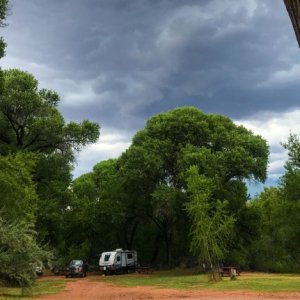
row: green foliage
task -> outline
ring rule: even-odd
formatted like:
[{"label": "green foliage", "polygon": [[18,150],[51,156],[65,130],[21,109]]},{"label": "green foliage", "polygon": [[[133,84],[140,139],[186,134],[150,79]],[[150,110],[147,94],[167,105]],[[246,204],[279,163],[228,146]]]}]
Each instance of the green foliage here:
[{"label": "green foliage", "polygon": [[[56,246],[64,261],[75,257],[87,258],[96,257],[100,252],[120,247],[138,250],[140,262],[148,264],[167,265],[192,265],[196,260],[189,252],[190,242],[197,256],[201,255],[208,266],[212,264],[216,266],[220,260],[226,263],[248,265],[249,258],[254,252],[249,253],[249,246],[254,238],[258,238],[260,215],[259,209],[249,206],[245,179],[265,180],[268,150],[265,140],[240,126],[236,126],[231,120],[223,116],[207,115],[193,107],[184,107],[154,116],[147,122],[147,126],[134,136],[132,146],[117,159],[104,161],[97,164],[91,173],[82,175],[71,184],[72,152],[44,152],[39,156],[34,176],[39,197],[37,223],[40,238]],[[63,134],[68,140],[72,135],[84,145],[86,136],[79,124],[71,123],[64,126]],[[198,174],[194,176],[195,185],[186,182],[192,178],[189,170],[193,165],[197,168]],[[90,132],[95,134],[95,128],[87,123],[86,132]],[[208,252],[203,249],[204,241],[208,246]],[[66,143],[65,147],[77,148]],[[50,100],[46,103],[58,103]],[[192,226],[193,235],[189,235]],[[187,207],[191,208],[188,214]]]},{"label": "green foliage", "polygon": [[300,186],[299,182],[300,176],[300,137],[294,134],[291,134],[288,139],[288,142],[283,144],[284,148],[288,151],[288,159],[285,165],[286,172],[281,179],[281,185],[284,191],[285,198],[291,201],[300,201]]},{"label": "green foliage", "polygon": [[121,246],[115,243],[115,239],[122,223],[124,214],[124,205],[122,201],[122,195],[119,189],[119,179],[117,175],[117,160],[107,160],[95,165],[93,172],[85,174],[74,180],[71,186],[73,192],[73,196],[70,200],[68,209],[64,212],[63,229],[64,243],[60,245],[66,261],[76,257],[86,258],[95,257],[102,251],[115,248]]},{"label": "green foliage", "polygon": [[300,175],[300,140],[299,135],[291,134],[286,144],[283,144],[284,148],[288,150],[288,159],[285,165],[286,172],[282,177],[280,183],[280,189],[279,200],[282,204],[279,213],[279,217],[281,222],[277,223],[279,239],[279,243],[282,245],[280,249],[285,255],[286,261],[290,261],[293,269],[300,269],[300,228],[299,230],[300,222],[300,218],[299,214],[300,208],[300,181],[299,183]]},{"label": "green foliage", "polygon": [[1,27],[5,26],[4,21],[6,17],[7,13],[7,8],[9,0],[0,0],[0,27]]},{"label": "green foliage", "polygon": [[[224,175],[224,179],[228,181],[235,178],[244,178],[264,181],[266,177],[266,165],[269,152],[265,141],[259,136],[253,135],[252,132],[241,126],[236,126],[229,118],[219,115],[206,115],[196,108],[190,107],[184,107],[175,109],[169,112],[159,114],[151,118],[147,123],[145,130],[145,134],[157,142],[163,141],[163,145],[160,149],[166,163],[171,167],[176,162],[174,155],[180,150],[192,145],[196,148],[205,148],[209,150],[213,153],[222,157],[223,159],[222,163]],[[140,133],[137,138],[134,138],[133,143],[138,142],[142,142]]]},{"label": "green foliage", "polygon": [[284,148],[288,150],[288,159],[285,165],[286,172],[281,179],[278,188],[268,188],[252,203],[251,208],[260,216],[259,221],[259,237],[251,244],[251,256],[249,259],[252,263],[254,269],[263,270],[285,272],[287,271],[292,272],[299,271],[300,267],[300,232],[299,228],[300,224],[300,219],[299,215],[300,207],[300,140],[298,135],[291,134],[287,142],[283,144]]},{"label": "green foliage", "polygon": [[[5,18],[6,20],[7,13],[7,9],[9,0],[0,0],[0,27],[4,27],[6,24],[4,22]],[[0,57],[1,59],[4,55],[5,53],[5,49],[4,51],[6,45],[2,37],[0,39]]]},{"label": "green foliage", "polygon": [[[215,188],[215,184],[212,179],[210,179],[202,175],[199,175],[197,167],[191,167],[189,171],[189,176],[187,179],[188,187],[188,191],[190,195],[190,200],[187,204],[187,211],[192,220],[191,234],[192,236],[191,248],[195,254],[199,255],[199,260],[206,264],[212,271],[219,266],[219,261],[223,258],[228,246],[228,240],[232,232],[235,219],[229,215],[226,209],[228,202],[219,200],[212,204],[210,199]],[[214,276],[212,279],[216,279]]]},{"label": "green foliage", "polygon": [[[37,80],[29,73],[15,69],[0,71],[0,215],[0,279],[25,287],[31,286],[35,278],[35,267],[49,259],[50,253],[40,248],[36,241],[37,237],[44,242],[57,246],[61,250],[65,250],[61,245],[65,244],[63,233],[67,232],[65,222],[76,198],[70,189],[71,179],[71,172],[74,160],[74,151],[79,151],[84,146],[94,142],[98,139],[100,126],[85,119],[80,123],[71,122],[66,124],[63,117],[57,108],[60,99],[56,92],[44,89],[39,89]],[[5,21],[9,0],[0,0],[0,27],[6,26]],[[81,246],[81,250],[88,256],[90,251],[89,241],[86,237]],[[5,44],[1,36],[0,41],[0,58],[4,56]],[[38,234],[33,230],[35,224]]]},{"label": "green foliage", "polygon": [[166,264],[171,265],[171,248],[176,242],[180,242],[176,237],[179,233],[179,229],[176,225],[181,223],[180,220],[182,217],[182,206],[186,199],[186,194],[177,188],[166,184],[159,184],[156,188],[152,195],[151,201],[152,211],[151,218],[161,231],[165,242],[166,250]]},{"label": "green foliage", "polygon": [[290,134],[287,143],[283,143],[284,148],[287,150],[288,150],[288,160],[286,163],[286,167],[287,169],[291,168],[295,170],[296,170],[300,169],[300,139],[299,135],[294,134]]},{"label": "green foliage", "polygon": [[257,270],[274,271],[280,271],[280,265],[287,264],[288,258],[283,246],[283,240],[282,229],[285,222],[283,218],[285,207],[279,188],[267,188],[250,204],[250,209],[256,212],[259,216],[258,220],[259,236],[252,242],[249,260],[251,263],[251,267]]},{"label": "green foliage", "polygon": [[13,284],[16,284],[22,287],[27,287],[32,285],[36,277],[35,271],[35,267],[41,265],[49,260],[51,256],[51,253],[41,248],[37,243],[35,237],[37,233],[33,230],[33,226],[26,222],[7,222],[0,216],[0,263],[1,267],[0,274],[0,280],[6,282]]},{"label": "green foliage", "polygon": [[17,153],[19,154],[2,157],[0,155],[0,210],[4,218],[11,221],[14,220],[25,221],[31,223],[35,222],[35,214],[37,203],[37,195],[35,190],[35,186],[30,175],[35,164],[35,160],[33,155],[28,153]]},{"label": "green foliage", "polygon": [[53,246],[59,245],[64,240],[62,228],[67,208],[69,207],[73,192],[69,189],[71,182],[71,174],[74,158],[74,151],[79,151],[83,146],[95,142],[99,136],[99,125],[85,120],[80,123],[71,122],[67,124],[58,109],[59,97],[53,90],[39,89],[37,80],[29,73],[16,69],[4,70],[4,81],[3,92],[0,96],[0,154],[5,156],[13,153],[26,151],[34,154],[36,165],[30,171],[34,181],[37,194],[36,209],[31,211],[33,215],[36,211],[38,232],[39,239]]},{"label": "green foliage", "polygon": [[88,144],[96,142],[99,136],[99,132],[100,126],[96,123],[92,123],[87,120],[85,120],[81,123],[70,122],[65,128],[64,131],[65,138],[65,142],[69,144],[70,146],[79,151],[82,147],[88,145]]},{"label": "green foliage", "polygon": [[15,69],[4,70],[4,85],[3,92],[0,96],[0,153],[5,155],[10,152],[14,152],[17,150],[23,150],[47,153],[52,153],[58,150],[68,153],[73,149],[79,150],[84,145],[95,142],[99,135],[99,125],[86,120],[79,124],[72,122],[66,125],[63,118],[56,107],[60,97],[54,92],[43,89],[39,91],[37,80],[29,73]]},{"label": "green foliage", "polygon": [[37,217],[36,226],[38,229],[38,234],[39,240],[49,243],[51,246],[56,247],[64,239],[62,231],[62,227],[64,222],[65,214],[72,198],[72,191],[70,190],[72,165],[68,156],[58,152],[48,155],[39,154],[33,178],[36,183],[36,188],[38,196],[37,205]]},{"label": "green foliage", "polygon": [[[134,136],[132,146],[120,157],[120,174],[125,194],[130,195],[131,200],[128,204],[137,222],[148,217],[157,227],[157,237],[163,238],[166,251],[166,261],[172,262],[172,258],[168,259],[174,253],[173,249],[179,249],[181,244],[187,243],[187,239],[189,222],[184,208],[186,200],[184,196],[177,198],[178,195],[187,189],[186,180],[189,168],[194,165],[198,168],[200,174],[212,179],[216,184],[209,201],[214,206],[218,199],[227,199],[229,212],[235,214],[239,221],[239,215],[245,208],[247,199],[247,189],[245,183],[245,179],[264,181],[266,177],[266,171],[268,155],[268,147],[264,139],[241,126],[237,126],[227,117],[216,115],[207,115],[193,107],[181,107],[165,113],[161,113],[149,119],[145,128]],[[235,226],[236,247],[243,247],[239,238],[239,231],[243,226]],[[154,252],[158,252],[164,248],[154,246]],[[166,216],[172,216],[166,224]],[[186,226],[182,226],[182,219]],[[180,255],[189,255],[185,252]]]}]

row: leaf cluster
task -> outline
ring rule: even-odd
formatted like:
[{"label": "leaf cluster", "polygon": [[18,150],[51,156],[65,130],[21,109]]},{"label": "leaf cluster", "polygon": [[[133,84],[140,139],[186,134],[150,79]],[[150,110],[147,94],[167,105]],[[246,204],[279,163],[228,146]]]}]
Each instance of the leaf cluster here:
[{"label": "leaf cluster", "polygon": [[42,249],[36,242],[36,233],[33,228],[33,226],[27,222],[11,222],[5,221],[0,215],[0,263],[1,267],[0,272],[0,280],[7,283],[16,284],[22,287],[30,287],[33,283],[36,277],[36,266],[43,266],[51,257],[51,252]]}]

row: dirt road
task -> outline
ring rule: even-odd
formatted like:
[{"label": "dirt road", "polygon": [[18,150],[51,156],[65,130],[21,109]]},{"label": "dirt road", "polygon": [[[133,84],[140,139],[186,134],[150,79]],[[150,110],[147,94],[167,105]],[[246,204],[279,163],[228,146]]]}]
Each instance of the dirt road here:
[{"label": "dirt road", "polygon": [[273,300],[278,299],[291,300],[300,299],[300,293],[262,293],[264,294],[240,291],[228,292],[218,292],[198,290],[185,290],[163,289],[148,287],[121,287],[99,280],[99,276],[90,276],[90,277],[67,281],[64,291],[54,295],[48,295],[40,297],[37,299],[46,300],[55,300],[59,299],[68,300],[70,299],[75,300],[99,300],[97,299],[106,300],[115,300],[158,299],[168,300],[179,299],[198,299],[203,300],[222,299],[226,300],[239,299],[245,299],[252,300],[256,299]]}]

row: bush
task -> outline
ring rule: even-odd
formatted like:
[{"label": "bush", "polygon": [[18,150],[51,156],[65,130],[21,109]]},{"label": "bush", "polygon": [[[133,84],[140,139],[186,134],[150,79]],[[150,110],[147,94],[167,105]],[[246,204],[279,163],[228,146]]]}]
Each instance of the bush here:
[{"label": "bush", "polygon": [[32,225],[24,222],[20,223],[10,223],[6,221],[0,216],[0,267],[1,265],[0,274],[0,281],[14,285],[18,285],[23,288],[27,287],[31,287],[36,278],[36,267],[43,264],[43,262],[48,261],[51,257],[51,252],[43,249],[36,243],[36,233],[33,229]]}]

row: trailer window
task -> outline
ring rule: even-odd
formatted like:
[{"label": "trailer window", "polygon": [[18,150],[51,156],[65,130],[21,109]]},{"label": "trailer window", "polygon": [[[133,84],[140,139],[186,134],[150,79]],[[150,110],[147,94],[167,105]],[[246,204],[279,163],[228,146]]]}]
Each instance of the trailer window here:
[{"label": "trailer window", "polygon": [[105,263],[106,262],[109,261],[110,255],[111,254],[106,254],[104,258]]},{"label": "trailer window", "polygon": [[132,253],[128,253],[127,256],[128,259],[132,259],[133,257]]}]

